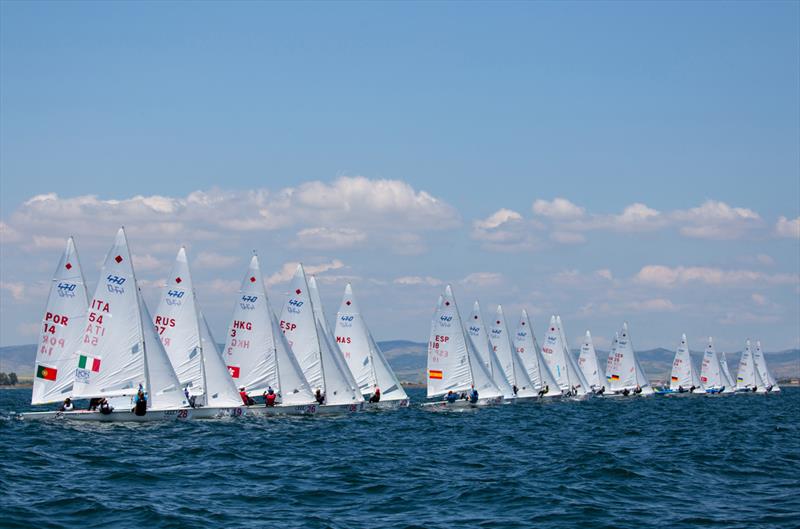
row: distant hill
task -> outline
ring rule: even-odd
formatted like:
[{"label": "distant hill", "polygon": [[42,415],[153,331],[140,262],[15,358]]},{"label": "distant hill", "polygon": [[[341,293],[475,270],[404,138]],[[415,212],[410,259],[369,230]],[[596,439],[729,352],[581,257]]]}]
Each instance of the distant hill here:
[{"label": "distant hill", "polygon": [[[379,345],[401,381],[416,382],[424,382],[426,365],[427,343],[403,340],[379,341]],[[15,372],[19,376],[33,376],[36,345],[25,345],[0,347],[0,372]],[[675,351],[661,348],[637,352],[644,370],[653,381],[664,381],[668,379]],[[778,352],[765,353],[770,368],[775,376],[780,380],[792,378],[800,378],[800,348]],[[730,369],[735,377],[740,352],[727,354]],[[695,364],[699,367],[703,356],[703,352],[691,352]],[[607,356],[608,351],[597,351],[602,363]],[[577,355],[579,351],[573,351]]]}]

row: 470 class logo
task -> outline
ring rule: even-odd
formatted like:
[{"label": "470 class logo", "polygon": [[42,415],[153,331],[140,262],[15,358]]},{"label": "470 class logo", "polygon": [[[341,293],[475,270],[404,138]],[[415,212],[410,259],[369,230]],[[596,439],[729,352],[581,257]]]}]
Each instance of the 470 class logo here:
[{"label": "470 class logo", "polygon": [[241,298],[242,301],[248,303],[254,303],[256,302],[258,298],[257,296],[247,295],[243,295]]},{"label": "470 class logo", "polygon": [[71,283],[59,282],[57,286],[57,291],[60,297],[75,297],[75,292],[77,285]]},{"label": "470 class logo", "polygon": [[107,288],[108,292],[116,294],[123,294],[126,290],[121,286],[126,282],[126,278],[115,275],[107,275]]}]

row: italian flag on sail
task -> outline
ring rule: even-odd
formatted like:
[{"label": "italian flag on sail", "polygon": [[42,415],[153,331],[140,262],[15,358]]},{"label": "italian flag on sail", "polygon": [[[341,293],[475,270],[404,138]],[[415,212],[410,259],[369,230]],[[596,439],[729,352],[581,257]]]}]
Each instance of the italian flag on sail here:
[{"label": "italian flag on sail", "polygon": [[53,368],[46,367],[41,365],[37,366],[37,370],[36,374],[37,378],[41,378],[46,380],[55,381],[57,377],[57,369]]},{"label": "italian flag on sail", "polygon": [[79,358],[78,367],[81,369],[85,369],[89,370],[93,372],[99,372],[101,360],[97,358],[84,355],[80,355]]}]

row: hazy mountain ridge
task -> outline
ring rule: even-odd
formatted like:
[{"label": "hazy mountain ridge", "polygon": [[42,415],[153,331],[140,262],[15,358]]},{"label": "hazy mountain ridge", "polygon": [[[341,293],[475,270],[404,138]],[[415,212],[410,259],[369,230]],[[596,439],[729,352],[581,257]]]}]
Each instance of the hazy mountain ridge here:
[{"label": "hazy mountain ridge", "polygon": [[[413,382],[424,382],[424,374],[426,365],[427,343],[404,340],[390,340],[378,343],[389,362],[401,380]],[[23,377],[33,376],[36,344],[0,347],[0,372],[14,372]],[[636,351],[643,367],[652,381],[663,381],[668,379],[675,351],[663,348]],[[800,348],[776,352],[765,352],[770,369],[778,379],[800,378]],[[731,373],[736,374],[740,352],[726,353]],[[691,355],[695,365],[699,367],[704,353],[692,351]],[[603,365],[609,352],[597,350],[599,359]],[[578,350],[573,350],[574,354],[578,355]]]}]

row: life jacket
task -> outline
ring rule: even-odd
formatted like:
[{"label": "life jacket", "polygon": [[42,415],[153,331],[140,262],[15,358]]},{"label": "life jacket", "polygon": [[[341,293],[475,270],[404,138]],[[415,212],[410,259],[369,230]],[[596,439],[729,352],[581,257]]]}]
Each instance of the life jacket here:
[{"label": "life jacket", "polygon": [[266,406],[270,406],[270,407],[275,405],[276,398],[276,394],[272,393],[274,394],[267,394],[265,398],[266,404]]},{"label": "life jacket", "polygon": [[245,405],[249,405],[251,399],[250,398],[245,391],[241,391],[240,394],[240,396],[242,400]]}]

